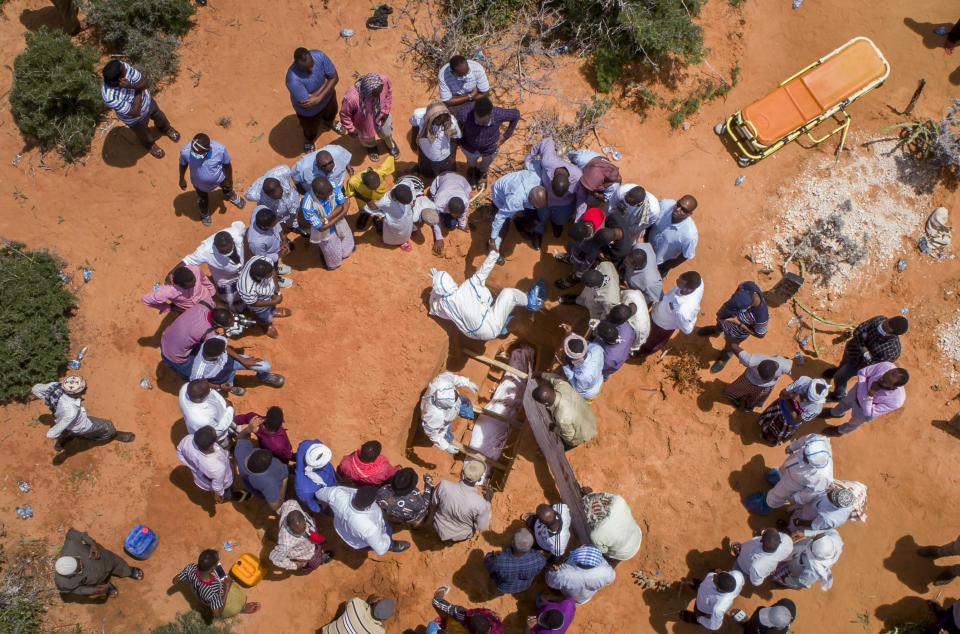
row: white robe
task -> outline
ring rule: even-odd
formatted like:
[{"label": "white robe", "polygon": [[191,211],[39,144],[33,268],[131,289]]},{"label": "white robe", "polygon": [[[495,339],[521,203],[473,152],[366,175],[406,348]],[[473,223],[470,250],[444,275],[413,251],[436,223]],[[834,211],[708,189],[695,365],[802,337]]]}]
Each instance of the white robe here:
[{"label": "white robe", "polygon": [[635,339],[631,350],[636,351],[644,344],[649,336],[650,330],[650,318],[645,299],[643,294],[640,290],[626,289],[621,291],[621,303],[629,305],[633,305],[637,307],[636,313],[628,319],[628,322],[635,332]]},{"label": "white robe", "polygon": [[[834,482],[833,469],[832,450],[829,438],[818,434],[809,434],[794,440],[786,449],[790,454],[779,470],[781,479],[767,494],[766,503],[772,508],[777,508],[791,502],[798,504],[805,504],[827,489]],[[826,454],[827,462],[823,467],[817,467],[804,459],[805,455],[809,456]]]},{"label": "white robe", "polygon": [[431,315],[452,321],[464,335],[472,339],[488,341],[499,336],[515,307],[527,305],[527,295],[515,288],[506,288],[502,290],[495,301],[485,285],[485,281],[496,265],[499,254],[495,251],[491,251],[478,271],[465,282],[459,286],[448,272],[431,269],[432,290],[429,302]]},{"label": "white robe", "polygon": [[773,573],[779,563],[789,558],[793,551],[793,542],[791,537],[784,533],[779,533],[781,540],[779,547],[772,553],[764,552],[761,537],[755,537],[742,544],[740,552],[736,560],[736,569],[748,576],[751,583],[755,586],[761,585],[768,576]]},{"label": "white robe", "polygon": [[696,603],[696,609],[711,616],[699,616],[696,621],[709,630],[715,631],[721,628],[725,614],[740,593],[745,582],[743,574],[736,570],[728,572],[736,579],[736,585],[734,591],[727,593],[722,593],[717,590],[714,581],[716,573],[710,572],[702,581],[698,589]]}]

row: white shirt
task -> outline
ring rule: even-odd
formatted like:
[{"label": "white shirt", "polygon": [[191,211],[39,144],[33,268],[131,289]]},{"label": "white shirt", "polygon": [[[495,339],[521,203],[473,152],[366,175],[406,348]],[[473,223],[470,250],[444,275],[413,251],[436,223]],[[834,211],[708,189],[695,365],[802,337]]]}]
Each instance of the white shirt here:
[{"label": "white shirt", "polygon": [[[82,402],[82,398],[71,396],[64,393],[59,399],[54,417],[55,423],[46,434],[46,438],[58,438],[66,432],[71,432],[75,434],[82,434],[93,428]],[[47,393],[59,382],[53,382],[44,384],[36,384],[31,389],[32,394],[40,399],[45,399]]]},{"label": "white shirt", "polygon": [[612,584],[616,577],[615,571],[605,560],[599,565],[592,568],[582,568],[574,563],[567,561],[555,569],[548,567],[545,579],[548,586],[561,592],[566,596],[574,599],[577,604],[583,604],[589,601],[597,591],[603,587]]},{"label": "white shirt", "polygon": [[[456,197],[461,199],[464,204],[465,211],[456,222],[459,229],[467,229],[467,220],[471,190],[469,182],[462,176],[455,172],[447,172],[436,177],[429,188],[429,196],[434,202],[439,214],[448,214],[448,207],[451,200]],[[442,239],[441,222],[433,227],[434,236],[436,240]]]},{"label": "white shirt", "polygon": [[469,70],[466,78],[462,79],[457,77],[451,69],[449,63],[442,67],[438,76],[438,90],[442,101],[449,101],[453,96],[468,94],[475,89],[482,93],[489,92],[490,88],[485,70],[481,64],[472,60],[466,60]]},{"label": "white shirt", "polygon": [[699,586],[696,603],[697,610],[709,614],[709,617],[699,616],[696,620],[706,629],[716,631],[722,626],[725,613],[732,606],[733,602],[740,593],[744,584],[743,574],[735,570],[728,572],[736,579],[736,585],[734,591],[727,593],[720,593],[716,588],[714,581],[716,574],[712,572],[707,575]]},{"label": "white shirt", "polygon": [[223,448],[214,443],[212,453],[205,453],[198,448],[194,441],[194,436],[191,434],[184,437],[178,445],[176,452],[178,459],[188,467],[192,472],[195,484],[201,489],[214,492],[222,498],[231,487],[233,482],[233,473],[229,455]]},{"label": "white shirt", "polygon": [[334,527],[338,535],[351,547],[360,550],[370,547],[379,555],[385,555],[389,550],[392,540],[387,531],[380,507],[375,503],[363,511],[356,510],[351,503],[357,490],[351,487],[341,486],[332,486],[319,489],[315,494],[316,498],[330,507],[334,514]]},{"label": "white shirt", "polygon": [[179,404],[189,434],[193,434],[202,427],[208,425],[216,429],[218,441],[226,438],[233,424],[234,411],[232,406],[228,406],[222,395],[216,389],[211,389],[205,399],[198,403],[191,401],[187,393],[188,383],[184,383],[179,392]]},{"label": "white shirt", "polygon": [[621,292],[621,303],[629,305],[634,305],[637,309],[635,314],[628,319],[628,322],[635,332],[635,339],[631,350],[638,350],[648,338],[650,331],[650,317],[644,295],[640,290],[626,289]]},{"label": "white shirt", "polygon": [[451,139],[459,139],[461,136],[461,131],[455,118],[451,120],[454,130],[452,137],[448,137],[440,126],[434,125],[434,141],[431,143],[428,137],[425,135],[419,137],[417,142],[419,148],[428,159],[432,161],[442,161],[450,156],[451,144]]},{"label": "white shirt", "polygon": [[[450,425],[459,415],[459,394],[455,387],[466,387],[474,384],[465,377],[448,372],[444,372],[436,377],[430,382],[424,395],[421,399],[422,426],[429,439],[441,450],[446,450],[450,444],[445,437]],[[446,402],[453,401],[450,407],[445,408],[441,407],[434,402],[434,396]]]},{"label": "white shirt", "polygon": [[698,241],[698,231],[691,216],[676,224],[672,224],[672,215],[676,202],[669,199],[660,200],[661,213],[656,223],[652,226],[648,235],[648,241],[653,247],[657,255],[657,265],[662,264],[666,261],[682,256],[687,259],[692,259],[695,255],[695,251]]},{"label": "white shirt", "polygon": [[490,318],[492,314],[493,296],[484,283],[497,264],[498,251],[490,251],[479,270],[459,286],[446,271],[431,270],[432,282],[432,290],[429,302],[429,314],[454,322],[463,334],[472,339],[488,341],[499,336],[503,325]]},{"label": "white shirt", "polygon": [[197,265],[206,264],[215,283],[219,284],[236,280],[244,263],[244,240],[246,232],[246,225],[240,221],[235,221],[230,226],[223,230],[229,233],[233,239],[236,251],[239,256],[239,262],[233,262],[229,256],[221,254],[214,245],[215,234],[203,240],[193,253],[184,257],[182,261],[186,265]]},{"label": "white shirt", "polygon": [[562,523],[562,527],[558,533],[551,535],[545,525],[538,519],[534,526],[534,534],[537,544],[544,550],[556,556],[562,556],[566,549],[571,535],[570,527],[571,523],[571,518],[568,506],[562,503],[552,504],[553,509]]},{"label": "white shirt", "polygon": [[691,333],[699,315],[701,302],[704,290],[704,285],[701,281],[700,287],[686,295],[681,295],[679,290],[676,286],[666,293],[663,297],[650,311],[650,319],[661,328],[667,330],[674,330],[679,329],[686,334]]},{"label": "white shirt", "polygon": [[402,184],[408,186],[411,190],[413,198],[410,204],[404,205],[392,197],[393,189],[387,192],[380,200],[376,201],[377,209],[369,209],[369,213],[375,216],[383,218],[383,240],[385,244],[395,246],[401,245],[409,240],[413,230],[414,224],[420,220],[420,214],[425,206],[433,205],[430,201],[423,196],[424,191],[421,180],[412,177],[404,177],[395,183],[395,187]]},{"label": "white shirt", "polygon": [[621,214],[627,221],[632,236],[635,241],[647,228],[656,224],[662,214],[660,203],[656,197],[648,191],[644,190],[646,195],[644,201],[639,205],[630,205],[625,199],[627,194],[639,185],[633,184],[621,184],[615,188],[607,208],[612,212]]},{"label": "white shirt", "polygon": [[793,551],[793,542],[791,537],[784,533],[779,533],[781,539],[780,544],[773,553],[768,553],[763,550],[761,537],[755,537],[742,544],[740,553],[735,562],[738,570],[748,575],[751,583],[755,586],[759,586],[776,568],[779,563],[789,558]]}]

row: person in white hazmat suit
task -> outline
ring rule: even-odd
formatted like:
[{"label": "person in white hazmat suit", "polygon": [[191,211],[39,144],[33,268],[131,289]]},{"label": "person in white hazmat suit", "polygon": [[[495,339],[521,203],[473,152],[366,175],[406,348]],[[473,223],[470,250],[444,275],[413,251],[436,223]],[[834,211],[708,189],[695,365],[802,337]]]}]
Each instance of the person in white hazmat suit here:
[{"label": "person in white hazmat suit", "polygon": [[432,290],[429,302],[429,314],[452,321],[464,335],[472,339],[487,341],[506,334],[506,326],[517,306],[525,306],[530,310],[539,310],[545,296],[545,282],[539,278],[527,294],[515,288],[504,288],[495,299],[484,283],[496,265],[499,255],[498,250],[491,250],[478,271],[463,283],[458,285],[449,273],[431,268]]},{"label": "person in white hazmat suit", "polygon": [[763,477],[774,487],[766,492],[755,493],[745,498],[744,503],[747,509],[758,514],[765,515],[788,503],[805,504],[827,489],[833,482],[833,463],[830,439],[820,434],[808,434],[793,441],[785,449],[789,455],[781,467],[769,470]]},{"label": "person in white hazmat suit", "polygon": [[421,400],[421,423],[425,433],[438,449],[454,454],[459,452],[450,429],[457,416],[466,413],[472,418],[472,407],[464,408],[469,402],[457,391],[457,387],[465,387],[476,394],[478,386],[468,378],[448,372],[444,372],[431,380]]}]

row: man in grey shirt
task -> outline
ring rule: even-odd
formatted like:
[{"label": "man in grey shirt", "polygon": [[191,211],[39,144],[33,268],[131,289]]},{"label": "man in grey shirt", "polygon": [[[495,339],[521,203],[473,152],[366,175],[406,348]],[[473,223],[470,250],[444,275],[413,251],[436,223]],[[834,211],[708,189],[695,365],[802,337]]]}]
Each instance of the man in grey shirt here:
[{"label": "man in grey shirt", "polygon": [[[291,244],[283,233],[277,213],[269,208],[261,205],[254,209],[251,215],[249,227],[246,234],[247,244],[253,256],[262,256],[274,262],[278,275],[287,275],[292,271],[291,266],[279,262],[280,258],[288,255],[291,250]],[[293,284],[285,282],[286,278],[281,278],[280,284],[281,288],[289,288]]]},{"label": "man in grey shirt", "polygon": [[624,271],[623,280],[628,288],[641,291],[648,307],[659,301],[662,296],[662,279],[657,267],[657,258],[652,246],[646,242],[634,244],[633,249],[624,260]]},{"label": "man in grey shirt", "polygon": [[469,460],[464,463],[460,482],[443,481],[434,489],[432,500],[435,508],[433,522],[434,527],[439,538],[445,541],[463,541],[473,536],[475,531],[488,529],[490,518],[490,502],[493,492],[488,487],[482,497],[477,493],[475,488],[485,471],[485,465],[481,461]]}]

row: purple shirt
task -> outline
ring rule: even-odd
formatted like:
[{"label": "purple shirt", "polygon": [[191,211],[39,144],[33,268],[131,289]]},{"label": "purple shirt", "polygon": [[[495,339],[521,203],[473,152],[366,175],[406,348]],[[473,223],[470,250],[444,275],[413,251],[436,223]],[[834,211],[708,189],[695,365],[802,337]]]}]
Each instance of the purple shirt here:
[{"label": "purple shirt", "polygon": [[608,378],[611,374],[619,370],[629,357],[635,340],[636,334],[633,328],[628,321],[616,326],[620,342],[609,345],[599,338],[593,339],[603,350],[604,360],[602,371],[604,379]]},{"label": "purple shirt", "polygon": [[858,371],[857,375],[858,381],[856,388],[856,395],[857,401],[867,419],[871,419],[900,408],[905,402],[905,388],[901,386],[891,390],[880,388],[874,393],[872,402],[867,400],[867,394],[872,384],[878,380],[888,371],[896,368],[895,364],[888,362],[881,362],[866,367]]},{"label": "purple shirt", "polygon": [[[560,206],[573,205],[575,201],[575,189],[582,173],[578,167],[556,154],[554,139],[548,137],[533,146],[524,159],[525,164],[532,163],[539,155],[541,180],[547,191],[548,206]],[[567,193],[560,197],[555,196],[552,190],[552,181],[555,171],[560,168],[565,168],[568,172],[570,186]]]},{"label": "purple shirt", "polygon": [[160,346],[162,355],[169,360],[177,364],[184,363],[189,359],[195,345],[215,333],[209,318],[211,309],[201,304],[198,304],[187,310],[165,329],[161,336]]},{"label": "purple shirt", "polygon": [[198,160],[191,155],[191,149],[192,139],[181,148],[179,164],[183,166],[189,165],[190,177],[191,182],[198,191],[209,192],[215,189],[226,178],[222,167],[231,163],[231,159],[224,145],[211,139],[211,147],[206,157]]},{"label": "purple shirt", "polygon": [[310,54],[314,63],[309,73],[303,71],[294,62],[287,70],[285,83],[289,92],[294,111],[299,115],[306,117],[311,117],[320,113],[328,104],[334,93],[331,91],[326,99],[314,106],[307,108],[301,106],[299,102],[308,99],[311,93],[319,89],[328,78],[336,74],[336,70],[330,59],[321,50],[311,50]]},{"label": "purple shirt", "polygon": [[521,113],[516,109],[506,109],[494,106],[488,124],[483,126],[477,124],[473,115],[474,105],[470,103],[470,107],[458,111],[457,117],[462,133],[459,145],[468,152],[484,155],[493,155],[497,150],[497,145],[500,140],[500,127],[503,122],[510,122],[502,137],[504,141],[511,137],[515,129]]},{"label": "purple shirt", "polygon": [[558,610],[564,615],[564,621],[562,626],[557,629],[548,630],[542,627],[538,624],[531,629],[531,634],[555,633],[562,634],[567,632],[574,618],[576,607],[576,603],[574,599],[569,597],[559,602],[543,601],[537,609],[537,616],[538,616],[549,610],[554,609]]}]

